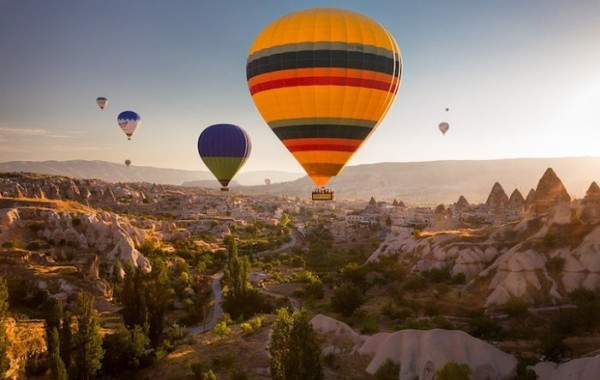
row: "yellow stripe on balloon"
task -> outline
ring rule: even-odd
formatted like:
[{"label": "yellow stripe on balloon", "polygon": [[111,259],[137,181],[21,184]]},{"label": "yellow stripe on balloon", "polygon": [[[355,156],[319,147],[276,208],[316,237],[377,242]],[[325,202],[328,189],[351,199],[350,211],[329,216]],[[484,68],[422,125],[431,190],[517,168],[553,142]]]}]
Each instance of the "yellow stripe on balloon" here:
[{"label": "yellow stripe on balloon", "polygon": [[389,35],[379,23],[363,15],[347,10],[331,8],[317,8],[289,14],[266,27],[256,39],[250,49],[249,55],[257,51],[274,46],[292,43],[319,41],[341,41],[365,45],[371,45],[397,51],[397,47],[391,44]]},{"label": "yellow stripe on balloon", "polygon": [[318,163],[325,162],[333,164],[345,164],[354,153],[354,152],[326,151],[299,151],[297,152],[292,152],[295,158],[302,164]]},{"label": "yellow stripe on balloon", "polygon": [[[256,93],[253,97],[256,106],[267,123],[278,120],[287,119],[299,119],[309,116],[313,118],[343,118],[379,121],[384,115],[388,107],[388,92],[369,88],[338,86],[297,86],[277,89]],[[333,101],[339,99],[343,101]]]}]

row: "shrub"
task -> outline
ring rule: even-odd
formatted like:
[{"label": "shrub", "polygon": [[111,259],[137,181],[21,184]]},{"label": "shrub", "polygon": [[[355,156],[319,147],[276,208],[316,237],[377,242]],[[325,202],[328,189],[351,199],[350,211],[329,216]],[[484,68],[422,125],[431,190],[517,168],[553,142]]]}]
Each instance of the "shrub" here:
[{"label": "shrub", "polygon": [[400,364],[396,364],[395,362],[388,358],[382,363],[374,374],[374,379],[379,380],[396,380],[399,378],[400,370]]},{"label": "shrub", "polygon": [[358,287],[351,283],[345,283],[335,290],[331,300],[331,305],[333,310],[345,316],[349,316],[364,303],[363,293]]}]

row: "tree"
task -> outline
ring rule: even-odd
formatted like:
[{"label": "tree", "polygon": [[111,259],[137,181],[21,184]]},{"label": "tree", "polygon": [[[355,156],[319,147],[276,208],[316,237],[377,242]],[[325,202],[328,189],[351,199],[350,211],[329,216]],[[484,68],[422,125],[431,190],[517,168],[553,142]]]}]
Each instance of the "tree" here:
[{"label": "tree", "polygon": [[172,293],[169,283],[168,272],[164,260],[158,258],[153,261],[153,268],[149,282],[146,287],[146,291],[145,295],[147,299],[148,327],[148,336],[153,347],[157,347],[162,338],[164,326],[164,317],[169,299]]},{"label": "tree", "polygon": [[271,377],[275,380],[316,380],[323,379],[323,374],[319,359],[320,349],[316,339],[314,331],[308,321],[304,312],[295,312],[291,315],[286,308],[278,309],[277,317],[272,326],[271,333],[271,339],[269,344],[270,366]]},{"label": "tree", "polygon": [[53,327],[47,336],[48,356],[49,360],[49,364],[52,372],[52,376],[54,380],[64,380],[68,379],[67,373],[64,362],[61,358],[60,353],[60,344],[59,333],[57,327]]},{"label": "tree", "polygon": [[331,305],[333,310],[345,316],[350,316],[356,309],[362,305],[364,298],[360,289],[352,283],[345,283],[335,290],[331,300]]},{"label": "tree", "polygon": [[214,334],[218,336],[222,339],[225,336],[230,334],[231,330],[227,325],[226,321],[222,321],[217,323],[216,323],[212,330]]},{"label": "tree", "polygon": [[97,313],[93,307],[94,297],[88,293],[80,292],[77,296],[77,301],[79,310],[78,317],[78,331],[73,337],[75,352],[75,360],[76,378],[84,380],[92,379],[101,366],[101,361],[103,357],[102,342],[100,334],[99,320]]},{"label": "tree", "polygon": [[67,369],[71,366],[71,352],[72,336],[71,325],[72,321],[72,317],[71,312],[67,311],[63,314],[62,325],[60,331],[60,355],[62,360],[64,364]]},{"label": "tree", "polygon": [[10,346],[10,342],[7,336],[5,322],[7,312],[9,307],[8,300],[8,288],[6,280],[2,277],[0,277],[0,378],[4,378],[6,373],[10,366],[10,362],[8,357],[8,353]]},{"label": "tree", "polygon": [[105,353],[102,362],[102,371],[106,374],[114,376],[120,375],[124,371],[139,368],[143,361],[145,353],[149,343],[149,340],[142,328],[136,325],[133,329],[127,330],[124,326],[120,326],[113,334],[109,334],[104,337],[103,346]]},{"label": "tree", "polygon": [[251,287],[249,279],[250,264],[247,257],[239,257],[235,238],[229,238],[229,261],[225,269],[225,275],[224,282],[228,286],[223,296],[223,309],[230,314],[233,319],[246,318],[250,317],[258,312],[269,312],[271,309],[266,300],[264,295],[259,291]]},{"label": "tree", "polygon": [[382,363],[374,374],[374,379],[379,380],[396,380],[399,378],[400,370],[400,365],[395,363],[394,361],[388,358]]},{"label": "tree", "polygon": [[143,326],[148,322],[148,313],[145,294],[145,286],[144,275],[139,267],[135,269],[131,264],[127,263],[124,267],[125,275],[122,296],[123,310],[122,310],[124,322],[128,328],[132,328],[136,325]]},{"label": "tree", "polygon": [[467,364],[454,362],[447,362],[442,368],[438,369],[435,373],[435,380],[471,380],[472,370]]}]

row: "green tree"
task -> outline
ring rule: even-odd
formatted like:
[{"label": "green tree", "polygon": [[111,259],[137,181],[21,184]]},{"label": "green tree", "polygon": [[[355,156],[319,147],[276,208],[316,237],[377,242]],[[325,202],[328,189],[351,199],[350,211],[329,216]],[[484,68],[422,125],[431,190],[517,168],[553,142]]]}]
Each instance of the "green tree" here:
[{"label": "green tree", "polygon": [[374,379],[379,380],[396,380],[399,378],[400,370],[400,365],[395,363],[394,361],[388,358],[382,363],[374,374]]},{"label": "green tree", "polygon": [[52,372],[52,376],[54,380],[64,380],[68,379],[67,373],[64,362],[61,358],[60,353],[60,344],[59,333],[57,327],[53,327],[50,331],[47,336],[47,341],[49,364]]},{"label": "green tree", "polygon": [[435,380],[471,380],[472,370],[467,364],[454,362],[447,362],[442,368],[438,369],[435,373]]},{"label": "green tree", "polygon": [[275,380],[316,380],[323,379],[323,374],[320,361],[319,362],[320,349],[316,339],[314,331],[310,325],[304,312],[295,312],[291,315],[287,309],[283,308],[278,310],[277,317],[272,326],[271,335],[271,340],[269,344],[270,364],[271,377]]},{"label": "green tree", "polygon": [[71,312],[67,311],[63,313],[62,324],[60,331],[60,355],[62,360],[64,364],[67,369],[71,366],[71,356],[72,334],[71,325],[72,321],[72,317]]},{"label": "green tree", "polygon": [[6,280],[2,277],[0,277],[0,378],[4,378],[6,373],[10,366],[9,358],[8,357],[8,353],[10,346],[10,342],[7,336],[5,322],[9,305],[8,302],[8,288]]},{"label": "green tree", "polygon": [[153,347],[157,347],[161,340],[164,328],[164,318],[169,300],[172,296],[173,292],[169,285],[168,271],[164,260],[158,258],[152,261],[153,269],[149,281],[146,287],[146,292],[148,316],[148,336]]},{"label": "green tree", "polygon": [[77,301],[79,310],[77,318],[78,320],[78,332],[73,336],[74,345],[76,378],[84,380],[92,379],[101,366],[101,361],[103,357],[102,342],[100,334],[99,318],[96,311],[93,307],[94,297],[88,293],[80,292],[77,296]]},{"label": "green tree", "polygon": [[335,290],[331,300],[331,305],[333,310],[345,316],[349,316],[364,303],[364,299],[362,291],[357,286],[352,283],[345,283]]},{"label": "green tree", "polygon": [[222,321],[217,323],[216,323],[212,330],[214,334],[218,336],[222,339],[225,336],[230,334],[231,330],[227,325],[226,321]]},{"label": "green tree", "polygon": [[145,277],[140,267],[134,268],[131,264],[127,263],[124,267],[125,275],[122,293],[122,297],[123,308],[122,312],[124,321],[128,328],[133,328],[135,325],[144,326],[148,323],[148,311],[145,294]]},{"label": "green tree", "polygon": [[139,368],[143,361],[146,350],[149,344],[149,340],[142,328],[136,325],[133,329],[129,330],[122,326],[116,330],[113,334],[109,334],[104,337],[103,346],[105,353],[102,362],[102,370],[104,373],[115,377],[127,370]]}]

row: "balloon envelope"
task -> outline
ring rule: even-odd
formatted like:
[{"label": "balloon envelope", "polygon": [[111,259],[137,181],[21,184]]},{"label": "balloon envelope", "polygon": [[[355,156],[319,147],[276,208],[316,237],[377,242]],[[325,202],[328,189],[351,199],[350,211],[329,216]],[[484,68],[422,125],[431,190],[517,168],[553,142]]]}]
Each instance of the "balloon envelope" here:
[{"label": "balloon envelope", "polygon": [[127,159],[126,161],[125,159],[125,163],[128,168],[131,164],[131,160]]},{"label": "balloon envelope", "polygon": [[96,100],[97,105],[101,108],[99,109],[104,109],[106,106],[108,102],[107,98],[103,97],[98,97]]},{"label": "balloon envelope", "polygon": [[251,152],[251,142],[249,137],[243,129],[235,125],[229,124],[217,124],[208,127],[200,134],[197,146],[200,157],[222,186],[227,187],[229,183],[239,169],[243,166]]},{"label": "balloon envelope", "polygon": [[256,107],[272,130],[303,167],[316,185],[324,186],[331,177],[339,174],[348,161],[377,126],[393,102],[400,83],[402,65],[399,48],[391,35],[379,24],[366,16],[347,10],[331,8],[314,8],[291,13],[271,23],[258,35],[250,49],[246,69],[249,89]]},{"label": "balloon envelope", "polygon": [[141,117],[136,112],[132,111],[124,111],[119,114],[117,120],[118,118],[118,124],[127,136],[130,141],[132,136],[135,131],[141,124]]},{"label": "balloon envelope", "polygon": [[438,127],[441,132],[445,135],[445,134],[449,129],[449,124],[446,122],[441,122]]}]

